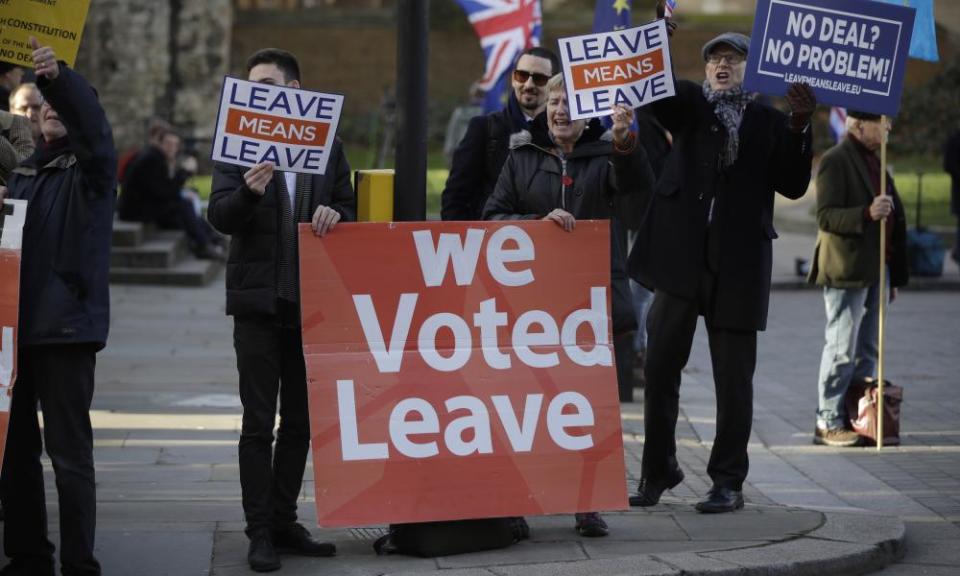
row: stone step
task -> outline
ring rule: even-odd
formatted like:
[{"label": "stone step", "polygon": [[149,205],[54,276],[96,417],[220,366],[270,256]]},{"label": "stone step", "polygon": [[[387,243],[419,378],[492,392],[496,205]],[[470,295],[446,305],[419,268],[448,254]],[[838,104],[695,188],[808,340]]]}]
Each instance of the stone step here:
[{"label": "stone step", "polygon": [[114,246],[111,251],[111,267],[124,268],[163,268],[172,267],[187,254],[187,239],[185,233],[178,231],[163,231],[150,234],[146,239],[136,246]]},{"label": "stone step", "polygon": [[110,274],[110,283],[123,284],[137,284],[198,287],[208,284],[218,273],[222,267],[222,263],[211,260],[199,260],[191,258],[180,261],[171,267],[136,268],[130,267],[111,267]]},{"label": "stone step", "polygon": [[139,222],[132,222],[115,220],[113,224],[112,241],[112,246],[117,247],[131,247],[136,246],[143,242],[148,232],[148,226]]}]

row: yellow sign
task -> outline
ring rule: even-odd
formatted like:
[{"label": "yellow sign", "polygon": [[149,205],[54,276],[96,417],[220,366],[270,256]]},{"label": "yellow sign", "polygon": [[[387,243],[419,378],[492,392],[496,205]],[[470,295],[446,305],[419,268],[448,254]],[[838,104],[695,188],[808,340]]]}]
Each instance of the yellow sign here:
[{"label": "yellow sign", "polygon": [[26,67],[32,67],[32,49],[29,42],[29,37],[34,35],[42,46],[50,46],[54,51],[58,59],[66,61],[68,65],[73,65],[78,51],[85,21],[91,0],[0,0],[0,59]]}]

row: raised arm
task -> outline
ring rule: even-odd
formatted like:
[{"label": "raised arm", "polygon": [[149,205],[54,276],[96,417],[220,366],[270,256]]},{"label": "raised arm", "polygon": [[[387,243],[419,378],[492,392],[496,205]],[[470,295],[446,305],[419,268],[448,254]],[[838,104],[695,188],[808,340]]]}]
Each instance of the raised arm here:
[{"label": "raised arm", "polygon": [[82,76],[57,60],[52,47],[40,46],[35,38],[31,37],[34,65],[37,75],[37,85],[49,106],[55,111],[67,130],[71,149],[76,156],[82,172],[92,185],[90,189],[99,194],[113,193],[115,186],[117,164],[112,132],[104,111],[94,90]]}]

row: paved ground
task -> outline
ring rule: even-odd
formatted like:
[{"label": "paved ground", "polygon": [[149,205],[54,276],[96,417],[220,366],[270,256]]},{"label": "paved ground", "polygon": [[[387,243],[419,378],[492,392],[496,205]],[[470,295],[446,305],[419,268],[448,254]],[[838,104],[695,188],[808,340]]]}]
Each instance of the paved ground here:
[{"label": "paved ground", "polygon": [[[570,518],[558,517],[532,521],[536,541],[501,552],[435,561],[399,558],[377,559],[368,550],[377,528],[328,532],[324,536],[342,543],[338,560],[285,559],[285,574],[372,574],[445,570],[455,576],[502,574],[661,574],[710,570],[718,572],[852,574],[876,567],[877,556],[861,542],[886,542],[891,554],[906,524],[906,555],[882,574],[956,574],[960,569],[960,415],[959,293],[942,291],[905,292],[890,311],[887,376],[906,388],[903,421],[903,447],[884,449],[829,449],[810,445],[823,317],[819,291],[776,291],[772,298],[769,330],[761,336],[756,385],[756,419],[751,448],[752,471],[745,491],[750,505],[745,513],[715,517],[694,514],[689,506],[709,488],[704,471],[714,427],[713,393],[704,333],[699,333],[683,385],[679,448],[687,480],[665,498],[663,507],[613,516],[614,538],[587,542],[573,535]],[[229,321],[223,315],[222,279],[205,289],[113,288],[114,317],[109,348],[99,356],[95,413],[99,509],[98,553],[108,575],[136,576],[246,573],[236,451],[240,415]],[[624,426],[630,487],[637,479],[642,441],[642,405],[624,405]],[[777,246],[778,274],[786,275],[788,254],[803,254],[813,243],[808,236],[785,234]],[[54,523],[56,511],[52,477],[48,475],[48,497]],[[306,523],[314,522],[311,502],[301,507]],[[314,493],[309,469],[304,494]],[[817,564],[817,558],[837,558],[833,564]],[[863,509],[882,515],[864,517]]]}]

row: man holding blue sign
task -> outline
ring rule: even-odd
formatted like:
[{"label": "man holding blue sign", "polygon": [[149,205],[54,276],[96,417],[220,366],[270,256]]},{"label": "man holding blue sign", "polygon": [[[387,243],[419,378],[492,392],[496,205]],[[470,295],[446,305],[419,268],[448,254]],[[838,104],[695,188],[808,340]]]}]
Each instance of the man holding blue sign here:
[{"label": "man holding blue sign", "polygon": [[847,107],[876,114],[896,115],[899,106],[906,60],[911,42],[915,10],[907,7],[864,0],[759,0],[753,30],[753,43],[744,82],[747,89],[770,94],[783,94],[792,82],[805,82],[813,87],[820,102],[836,106]]},{"label": "man holding blue sign", "polygon": [[703,46],[706,80],[701,84],[677,80],[675,96],[651,104],[657,120],[674,135],[674,146],[659,181],[644,228],[630,259],[630,274],[656,292],[647,320],[649,343],[645,376],[645,440],[640,486],[630,505],[654,506],[663,492],[682,482],[684,475],[677,462],[675,437],[681,372],[689,356],[698,316],[705,316],[717,395],[717,433],[707,470],[714,484],[705,499],[697,504],[698,511],[709,513],[730,512],[743,507],[742,486],[748,471],[747,443],[751,432],[753,376],[756,360],[756,331],[765,329],[771,276],[771,241],[777,236],[772,226],[774,193],[797,199],[805,193],[810,178],[812,151],[809,121],[817,103],[809,86],[791,85],[787,95],[790,117],[757,101],[742,85],[750,39],[741,34],[725,33]]}]

